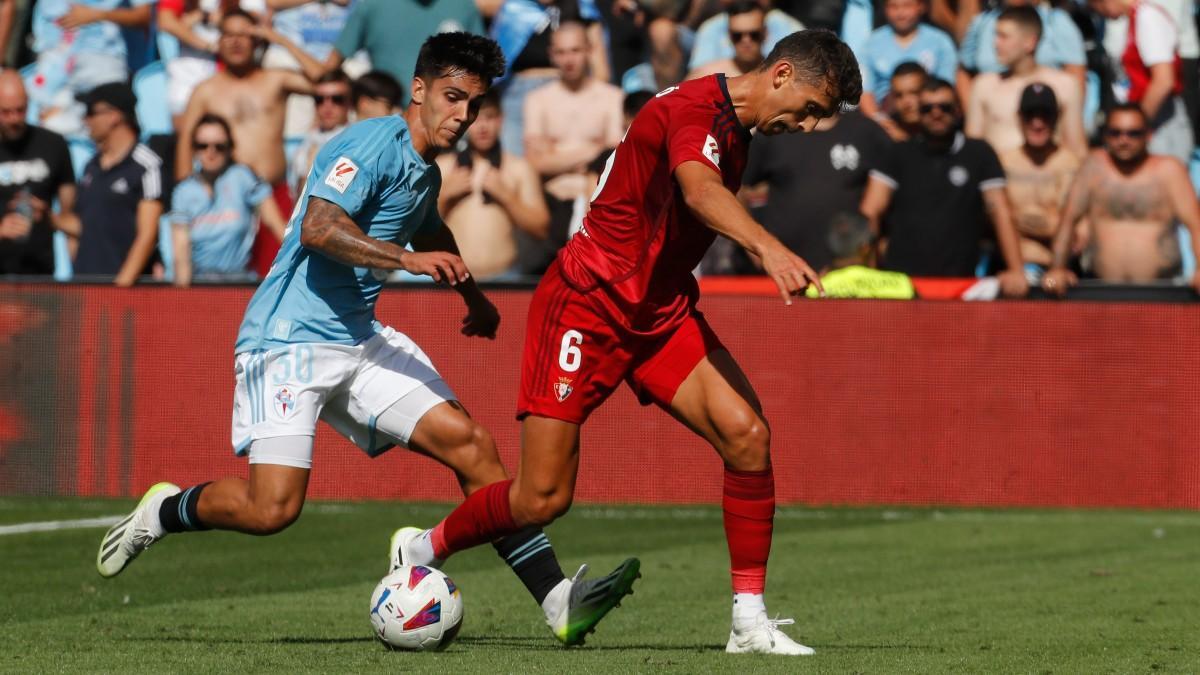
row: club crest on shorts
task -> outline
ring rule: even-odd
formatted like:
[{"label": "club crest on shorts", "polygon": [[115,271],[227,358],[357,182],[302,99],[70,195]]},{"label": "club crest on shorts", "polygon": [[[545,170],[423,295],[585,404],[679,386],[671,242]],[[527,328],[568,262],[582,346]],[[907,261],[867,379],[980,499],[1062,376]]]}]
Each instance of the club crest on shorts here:
[{"label": "club crest on shorts", "polygon": [[283,419],[287,419],[290,414],[294,413],[296,406],[296,400],[294,395],[287,386],[283,386],[278,389],[273,398],[274,409],[278,416]]},{"label": "club crest on shorts", "polygon": [[573,387],[571,385],[573,381],[571,378],[559,377],[557,382],[553,384],[553,390],[559,402],[563,402],[573,391]]}]

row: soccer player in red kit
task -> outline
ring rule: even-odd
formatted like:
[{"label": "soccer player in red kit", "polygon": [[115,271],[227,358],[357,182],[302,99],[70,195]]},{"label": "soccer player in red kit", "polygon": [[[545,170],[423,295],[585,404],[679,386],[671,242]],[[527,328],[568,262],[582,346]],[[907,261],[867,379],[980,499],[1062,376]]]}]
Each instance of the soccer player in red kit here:
[{"label": "soccer player in red kit", "polygon": [[[763,134],[812,130],[820,120],[856,103],[861,93],[859,66],[849,48],[828,31],[807,30],[783,38],[756,71],[730,79],[720,74],[682,83],[661,92],[643,108],[608,161],[580,232],[566,245],[537,288],[529,311],[518,407],[523,443],[517,478],[481,488],[433,530],[413,531],[399,542],[402,558],[428,563],[531,524],[547,525],[570,507],[578,467],[580,425],[625,380],[644,404],[656,403],[713,445],[725,464],[723,506],[734,596],[732,628],[726,651],[739,653],[812,654],[812,650],[791,640],[767,614],[763,596],[775,505],[769,429],[754,389],[695,306],[700,292],[692,272],[718,233],[745,247],[775,282],[785,303],[819,281],[813,269],[754,221],[736,198],[754,129]],[[604,585],[623,584],[626,591],[638,574],[636,559],[608,577]]]}]

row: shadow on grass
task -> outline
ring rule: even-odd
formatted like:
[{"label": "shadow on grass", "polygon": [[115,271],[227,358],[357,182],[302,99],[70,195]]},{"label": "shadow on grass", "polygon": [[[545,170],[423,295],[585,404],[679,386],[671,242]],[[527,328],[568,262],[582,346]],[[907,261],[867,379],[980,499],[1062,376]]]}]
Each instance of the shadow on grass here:
[{"label": "shadow on grass", "polygon": [[[186,643],[208,645],[271,644],[349,644],[378,642],[372,636],[350,637],[325,637],[291,636],[255,639],[247,638],[227,638],[211,636],[158,636],[154,637],[132,637],[127,639],[134,642]],[[552,640],[544,637],[518,636],[461,636],[454,643],[458,646],[529,651],[564,651],[563,647]],[[672,645],[656,644],[635,644],[623,643],[614,645],[588,644],[576,649],[583,651],[634,651],[639,650],[669,652],[723,652],[723,646],[711,644]]]}]

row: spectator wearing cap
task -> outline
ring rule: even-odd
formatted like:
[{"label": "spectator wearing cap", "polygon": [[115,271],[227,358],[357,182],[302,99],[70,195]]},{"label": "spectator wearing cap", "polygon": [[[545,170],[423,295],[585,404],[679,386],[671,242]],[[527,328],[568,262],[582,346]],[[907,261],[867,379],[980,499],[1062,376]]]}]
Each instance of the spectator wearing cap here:
[{"label": "spectator wearing cap", "polygon": [[81,223],[81,233],[73,270],[77,276],[103,275],[112,276],[116,286],[131,286],[148,268],[157,242],[158,222],[163,210],[161,202],[161,162],[158,156],[138,141],[139,132],[135,112],[136,99],[127,84],[113,83],[98,87],[83,97],[89,134],[97,147],[97,153],[86,166],[79,182],[76,211]]},{"label": "spectator wearing cap", "polygon": [[1173,155],[1187,164],[1192,153],[1194,141],[1192,129],[1182,97],[1184,86],[1182,75],[1183,64],[1179,52],[1180,36],[1168,10],[1150,0],[1089,0],[1089,7],[1107,19],[1128,18],[1128,32],[1124,50],[1120,60],[1129,81],[1128,101],[1139,105],[1149,121],[1152,131],[1148,147],[1149,153]]},{"label": "spectator wearing cap", "polygon": [[395,78],[383,71],[375,70],[364,74],[354,81],[353,86],[354,107],[357,121],[395,114],[399,111],[404,99],[404,91],[402,86]]},{"label": "spectator wearing cap", "polygon": [[246,273],[257,228],[256,217],[282,241],[286,222],[271,196],[271,188],[244,165],[232,162],[233,138],[228,122],[216,115],[205,115],[197,124],[193,132],[192,145],[198,161],[198,171],[177,185],[172,196],[172,210],[168,217],[172,227],[172,243],[175,265],[174,284],[184,287],[189,286],[194,277],[242,275]]},{"label": "spectator wearing cap", "polygon": [[872,232],[881,238],[882,268],[917,276],[950,277],[972,277],[981,258],[981,240],[993,233],[1006,268],[998,276],[1003,295],[1020,298],[1028,292],[1018,240],[1005,190],[1005,176],[995,153],[986,142],[966,137],[959,129],[961,111],[953,85],[937,78],[929,80],[920,95],[922,134],[908,141],[894,145],[871,172],[860,209],[871,224]]},{"label": "spectator wearing cap", "polygon": [[685,79],[693,79],[717,73],[723,73],[729,76],[742,75],[758,67],[764,57],[763,47],[766,37],[766,15],[761,6],[752,0],[736,0],[726,11],[729,30],[729,38],[734,47],[734,53],[732,57],[718,59],[701,65],[690,72]]},{"label": "spectator wearing cap", "polygon": [[325,144],[344,129],[348,125],[352,101],[352,82],[342,70],[337,70],[322,77],[314,86],[313,102],[316,110],[315,122],[294,154],[289,166],[289,185],[293,186],[293,195],[297,197],[302,194],[307,175],[316,155]]},{"label": "spectator wearing cap", "polygon": [[1045,84],[1033,82],[1021,94],[1018,115],[1024,145],[997,154],[1007,177],[1007,191],[1013,211],[1015,225],[1020,237],[1021,253],[1031,283],[1037,283],[1042,273],[1052,262],[1051,241],[1059,223],[1067,193],[1081,163],[1080,157],[1055,143],[1055,133],[1059,112],[1059,105],[1053,90]]},{"label": "spectator wearing cap", "polygon": [[999,59],[1006,69],[1005,74],[986,73],[977,77],[972,86],[966,118],[966,133],[968,137],[986,140],[998,154],[1021,147],[1023,142],[1018,113],[1022,93],[1029,84],[1041,82],[1053,90],[1059,106],[1058,120],[1061,144],[1082,159],[1087,152],[1087,141],[1083,126],[1081,89],[1077,79],[1059,70],[1038,64],[1034,57],[1042,32],[1041,19],[1032,7],[1009,7],[1000,14],[996,24],[996,49]]},{"label": "spectator wearing cap", "polygon": [[75,102],[77,97],[103,84],[128,80],[127,48],[122,33],[123,28],[146,29],[152,22],[154,0],[38,0],[33,6],[32,22],[33,50],[37,57],[30,96],[43,126],[64,135],[80,133],[83,127],[82,108]]},{"label": "spectator wearing cap", "polygon": [[[77,238],[80,226],[74,211],[76,196],[75,177],[67,144],[59,134],[26,123],[27,97],[21,77],[15,70],[0,71],[0,215],[0,274],[48,275],[54,273],[53,232],[56,228]],[[52,212],[50,205],[56,198],[59,203],[58,213]]]}]

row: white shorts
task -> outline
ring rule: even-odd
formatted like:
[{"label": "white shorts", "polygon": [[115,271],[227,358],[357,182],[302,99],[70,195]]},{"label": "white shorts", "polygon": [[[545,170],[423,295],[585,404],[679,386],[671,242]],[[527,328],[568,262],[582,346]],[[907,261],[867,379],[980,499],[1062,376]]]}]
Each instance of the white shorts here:
[{"label": "white shorts", "polygon": [[[444,382],[425,353],[408,337],[388,327],[356,346],[316,343],[305,343],[268,351],[240,353],[236,356],[232,440],[236,455],[245,455],[253,440],[286,436],[314,436],[317,420],[321,419],[373,457],[394,446],[394,440],[406,445],[420,417],[441,402],[456,400],[451,388]],[[398,402],[407,408],[399,411],[408,421],[407,427],[385,436],[377,435],[375,425],[378,416]]]}]

